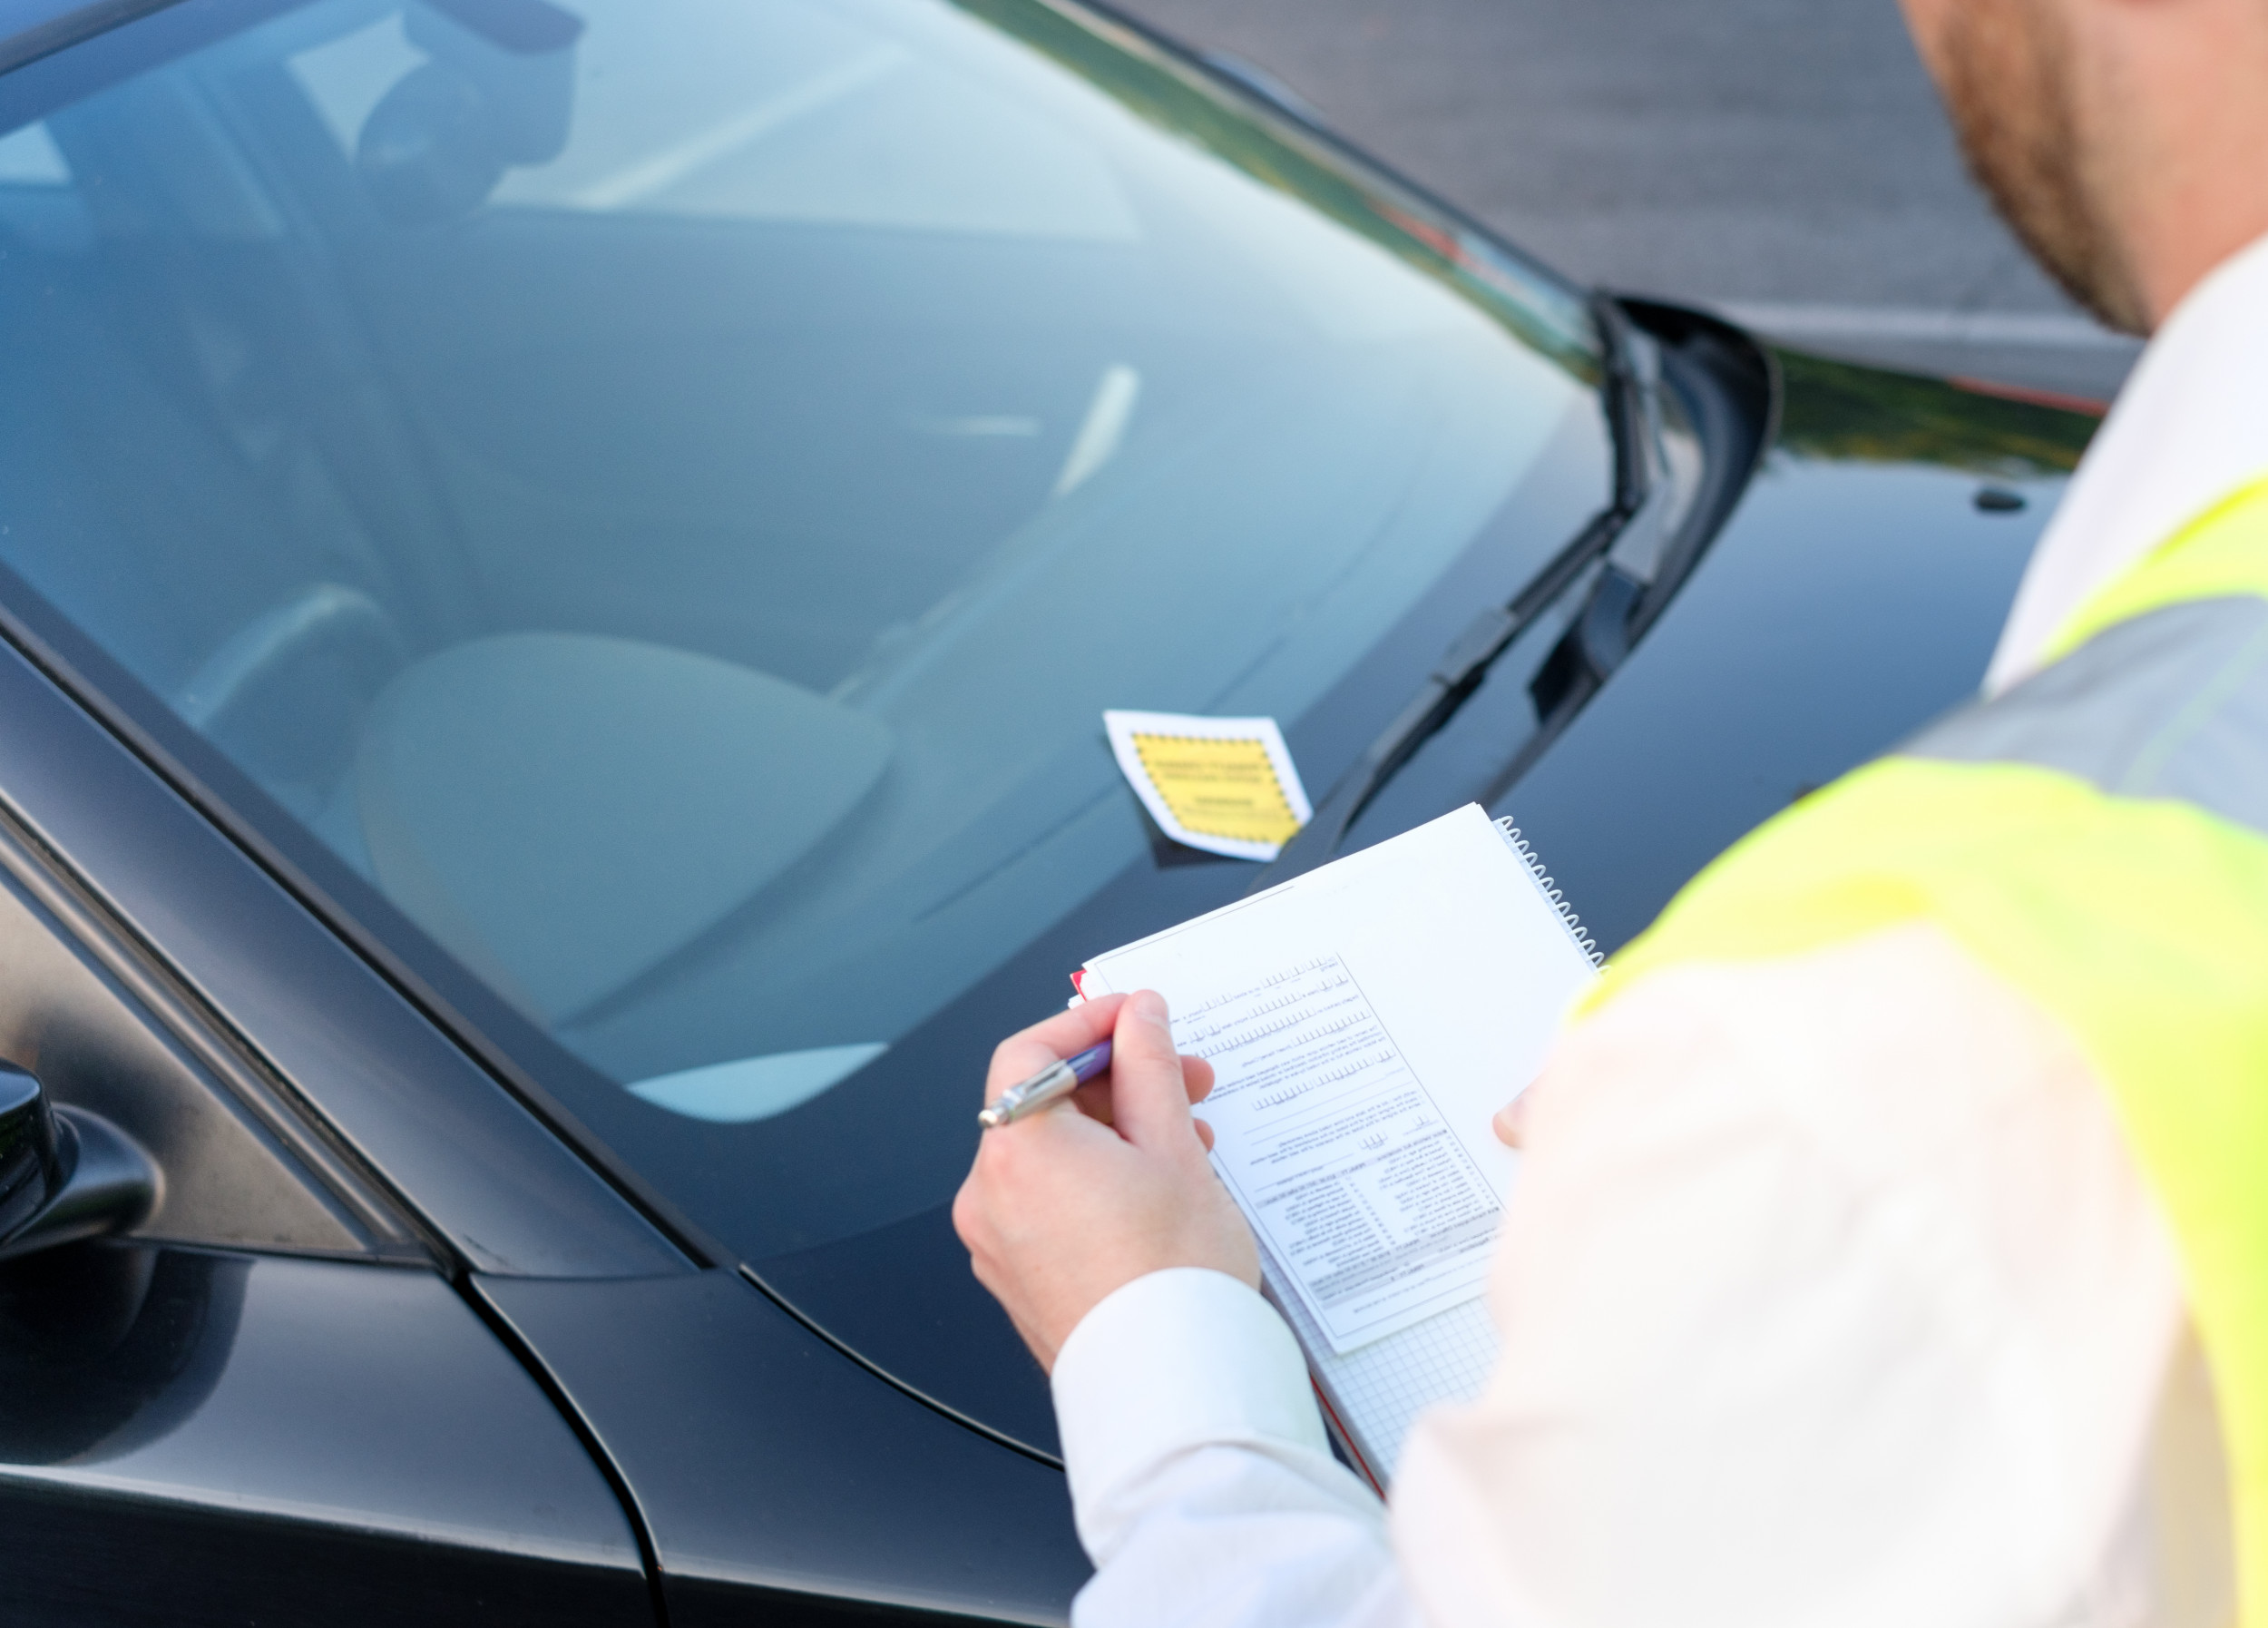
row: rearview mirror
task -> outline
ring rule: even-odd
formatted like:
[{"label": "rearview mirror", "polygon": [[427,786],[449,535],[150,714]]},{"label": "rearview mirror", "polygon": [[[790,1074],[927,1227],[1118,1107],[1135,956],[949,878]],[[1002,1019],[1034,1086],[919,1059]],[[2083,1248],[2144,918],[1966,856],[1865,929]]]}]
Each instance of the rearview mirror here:
[{"label": "rearview mirror", "polygon": [[146,1153],[120,1130],[94,1113],[51,1104],[38,1079],[22,1069],[0,1063],[0,1259],[83,1238],[129,1229],[149,1214],[158,1194],[159,1172]]},{"label": "rearview mirror", "polygon": [[581,19],[545,0],[432,0],[405,14],[406,38],[428,58],[400,79],[373,105],[358,138],[355,163],[374,201],[393,220],[410,226],[463,218],[480,208],[510,167],[548,163],[563,151],[570,131],[573,103],[576,44],[584,28]]}]

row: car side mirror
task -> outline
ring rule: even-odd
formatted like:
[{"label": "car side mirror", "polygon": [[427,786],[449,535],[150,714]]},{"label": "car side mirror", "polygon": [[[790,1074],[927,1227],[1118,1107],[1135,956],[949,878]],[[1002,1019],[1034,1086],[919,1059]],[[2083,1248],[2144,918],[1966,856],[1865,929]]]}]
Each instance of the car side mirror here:
[{"label": "car side mirror", "polygon": [[158,1197],[160,1179],[156,1166],[139,1146],[109,1122],[86,1111],[53,1105],[36,1077],[13,1065],[0,1064],[0,1260],[83,1238],[129,1229],[149,1214]]}]

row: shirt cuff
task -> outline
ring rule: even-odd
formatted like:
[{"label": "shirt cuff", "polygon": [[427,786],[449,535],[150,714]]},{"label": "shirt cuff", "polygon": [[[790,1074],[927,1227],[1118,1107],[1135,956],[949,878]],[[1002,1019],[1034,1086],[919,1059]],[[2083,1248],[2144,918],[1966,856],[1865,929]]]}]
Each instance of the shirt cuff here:
[{"label": "shirt cuff", "polygon": [[1061,1348],[1051,1380],[1074,1508],[1096,1509],[1119,1489],[1178,1452],[1226,1443],[1329,1453],[1303,1355],[1283,1318],[1256,1291],[1236,1278],[1209,1269],[1182,1268],[1152,1272],[1119,1288],[1089,1312]]}]

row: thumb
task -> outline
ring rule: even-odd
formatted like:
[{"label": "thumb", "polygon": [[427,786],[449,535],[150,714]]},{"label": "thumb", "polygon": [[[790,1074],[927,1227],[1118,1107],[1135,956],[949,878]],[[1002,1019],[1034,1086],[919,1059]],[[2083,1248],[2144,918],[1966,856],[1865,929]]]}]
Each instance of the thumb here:
[{"label": "thumb", "polygon": [[1165,1000],[1156,992],[1144,990],[1132,995],[1119,1011],[1114,1034],[1111,1069],[1111,1111],[1113,1124],[1128,1141],[1149,1151],[1178,1152],[1195,1137],[1180,1060],[1174,1045]]}]

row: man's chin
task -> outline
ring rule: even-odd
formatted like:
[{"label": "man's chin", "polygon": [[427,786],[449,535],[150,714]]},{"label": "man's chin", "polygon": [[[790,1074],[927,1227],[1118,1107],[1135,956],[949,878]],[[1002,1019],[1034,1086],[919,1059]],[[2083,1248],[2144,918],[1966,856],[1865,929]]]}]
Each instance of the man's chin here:
[{"label": "man's chin", "polygon": [[2107,233],[2095,233],[2083,242],[2073,243],[2068,237],[2049,235],[2028,225],[2019,213],[2001,204],[2000,212],[2027,250],[2065,293],[2107,329],[2146,338],[2153,326],[2146,305],[2126,267],[2125,260]]}]

